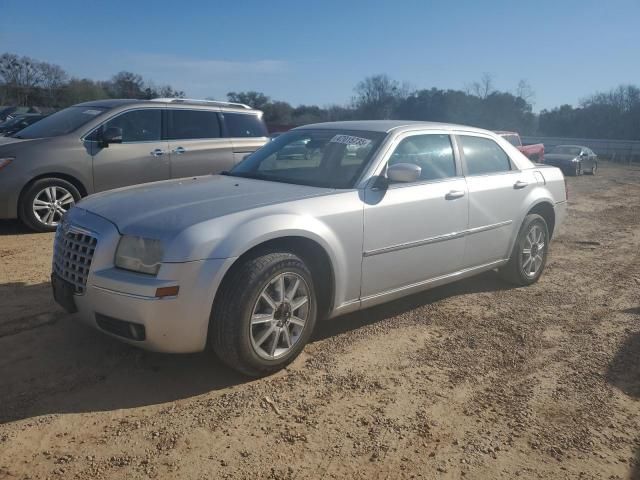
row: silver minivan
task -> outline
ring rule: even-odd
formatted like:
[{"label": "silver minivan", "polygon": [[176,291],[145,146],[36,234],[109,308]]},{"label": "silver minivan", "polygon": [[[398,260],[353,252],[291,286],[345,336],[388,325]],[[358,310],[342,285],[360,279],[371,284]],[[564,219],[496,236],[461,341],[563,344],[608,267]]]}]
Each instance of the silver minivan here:
[{"label": "silver minivan", "polygon": [[37,231],[53,231],[66,211],[82,197],[92,193],[136,184],[216,173],[227,170],[268,141],[267,131],[261,112],[242,104],[213,101],[166,98],[150,100],[103,100],[83,103],[62,110],[20,131],[12,138],[0,139],[0,219],[20,218],[26,225]]}]

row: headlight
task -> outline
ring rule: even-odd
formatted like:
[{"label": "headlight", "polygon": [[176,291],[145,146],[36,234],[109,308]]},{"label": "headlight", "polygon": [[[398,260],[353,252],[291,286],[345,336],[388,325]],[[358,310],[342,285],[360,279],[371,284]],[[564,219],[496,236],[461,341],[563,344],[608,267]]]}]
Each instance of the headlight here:
[{"label": "headlight", "polygon": [[8,165],[14,160],[15,160],[15,157],[3,157],[5,158],[0,158],[0,170],[7,166]]},{"label": "headlight", "polygon": [[158,273],[163,256],[163,249],[160,241],[136,236],[124,235],[120,240],[116,251],[115,260],[115,265],[120,268],[146,274],[156,275]]},{"label": "headlight", "polygon": [[578,162],[580,160],[577,156],[576,158],[574,158],[573,157],[572,162]]}]

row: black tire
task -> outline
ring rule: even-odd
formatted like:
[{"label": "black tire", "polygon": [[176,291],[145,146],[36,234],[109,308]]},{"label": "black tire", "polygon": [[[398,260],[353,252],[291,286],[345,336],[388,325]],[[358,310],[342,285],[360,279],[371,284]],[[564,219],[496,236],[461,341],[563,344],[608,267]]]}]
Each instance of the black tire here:
[{"label": "black tire", "polygon": [[[299,355],[308,341],[314,329],[318,311],[316,294],[312,274],[302,260],[296,255],[286,252],[263,252],[250,258],[231,270],[224,280],[212,310],[209,329],[209,343],[220,359],[231,368],[250,376],[256,377],[271,374],[285,367]],[[263,290],[270,280],[285,272],[296,274],[303,278],[308,288],[309,305],[307,319],[298,340],[284,356],[274,359],[266,359],[260,356],[252,344],[251,331],[251,317],[256,303]]]},{"label": "black tire", "polygon": [[[594,163],[591,169],[588,173],[590,175],[595,175],[597,171],[597,163]],[[587,173],[586,171],[585,173]]]},{"label": "black tire", "polygon": [[48,225],[39,219],[34,212],[34,202],[38,194],[48,187],[57,187],[65,190],[73,196],[73,204],[80,200],[81,195],[77,188],[71,183],[63,179],[57,178],[42,178],[30,184],[22,194],[20,200],[19,207],[19,216],[22,222],[31,229],[38,232],[46,232],[55,231],[57,225]]},{"label": "black tire", "polygon": [[572,173],[574,177],[575,176],[579,176],[582,172],[581,162],[577,162],[574,169]]},{"label": "black tire", "polygon": [[[547,223],[542,216],[535,214],[529,214],[525,218],[522,224],[508,263],[500,269],[500,274],[505,281],[520,286],[525,286],[530,285],[538,281],[544,270],[546,264],[549,246],[549,235]],[[531,232],[533,227],[537,227],[543,233],[544,248],[542,254],[542,261],[539,267],[532,276],[531,272],[527,274],[523,265],[527,261],[523,259],[523,251],[526,247],[528,242],[527,237]]]}]

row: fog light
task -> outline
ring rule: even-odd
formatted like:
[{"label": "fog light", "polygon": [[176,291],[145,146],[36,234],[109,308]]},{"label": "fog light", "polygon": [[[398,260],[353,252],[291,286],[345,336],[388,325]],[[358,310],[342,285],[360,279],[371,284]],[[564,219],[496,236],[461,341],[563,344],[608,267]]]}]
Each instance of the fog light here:
[{"label": "fog light", "polygon": [[175,286],[163,287],[157,288],[155,296],[158,298],[171,297],[177,296],[179,291],[179,286]]}]

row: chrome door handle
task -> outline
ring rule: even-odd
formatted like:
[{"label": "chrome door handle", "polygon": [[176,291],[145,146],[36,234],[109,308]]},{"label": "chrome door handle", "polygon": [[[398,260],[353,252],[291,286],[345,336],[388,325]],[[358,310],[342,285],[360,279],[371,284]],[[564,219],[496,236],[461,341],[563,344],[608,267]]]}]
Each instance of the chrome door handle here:
[{"label": "chrome door handle", "polygon": [[528,182],[518,180],[514,185],[514,189],[522,189],[528,186]]},{"label": "chrome door handle", "polygon": [[154,156],[162,156],[165,152],[161,149],[158,148],[150,152],[151,155]]},{"label": "chrome door handle", "polygon": [[178,154],[182,154],[186,152],[186,149],[180,146],[172,150],[172,153]]},{"label": "chrome door handle", "polygon": [[449,191],[445,196],[446,201],[447,200],[451,200],[463,197],[465,195],[465,191],[453,190]]}]

